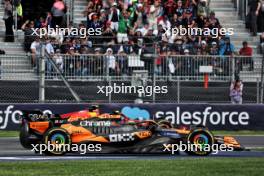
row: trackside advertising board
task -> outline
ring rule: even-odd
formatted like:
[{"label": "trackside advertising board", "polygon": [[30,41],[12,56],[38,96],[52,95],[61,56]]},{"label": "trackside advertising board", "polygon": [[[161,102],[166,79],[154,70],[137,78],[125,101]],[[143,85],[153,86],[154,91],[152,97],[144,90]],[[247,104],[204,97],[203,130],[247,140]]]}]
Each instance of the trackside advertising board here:
[{"label": "trackside advertising board", "polygon": [[[209,127],[210,130],[264,130],[264,105],[239,105],[195,104],[102,104],[99,105],[101,113],[109,113],[113,111],[118,110],[131,119],[141,119],[143,120],[164,118],[172,122],[175,126],[184,125],[203,125]],[[33,110],[37,109],[41,110],[45,113],[62,114],[86,109],[92,104],[0,104],[0,130],[19,130],[19,125],[20,121],[19,118],[22,113],[22,110]]]}]

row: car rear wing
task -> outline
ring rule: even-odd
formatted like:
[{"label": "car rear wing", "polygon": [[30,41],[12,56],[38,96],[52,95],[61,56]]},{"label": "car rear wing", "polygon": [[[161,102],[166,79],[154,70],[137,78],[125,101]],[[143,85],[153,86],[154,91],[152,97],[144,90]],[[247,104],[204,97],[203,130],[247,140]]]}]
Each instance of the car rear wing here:
[{"label": "car rear wing", "polygon": [[61,119],[60,116],[61,115],[55,114],[44,114],[43,111],[39,110],[22,110],[21,120],[25,119],[29,121],[29,122],[46,121]]}]

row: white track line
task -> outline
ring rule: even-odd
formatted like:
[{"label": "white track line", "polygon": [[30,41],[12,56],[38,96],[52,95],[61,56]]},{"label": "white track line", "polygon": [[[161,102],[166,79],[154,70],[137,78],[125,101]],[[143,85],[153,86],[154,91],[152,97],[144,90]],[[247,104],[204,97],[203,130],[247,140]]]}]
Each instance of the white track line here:
[{"label": "white track line", "polygon": [[81,156],[83,157],[75,156],[64,156],[62,157],[0,157],[0,160],[28,160],[32,161],[37,160],[35,161],[44,160],[63,160],[80,159],[129,159],[136,158],[138,157],[128,156],[130,157],[123,156],[125,157],[97,157],[85,156],[87,157]]}]

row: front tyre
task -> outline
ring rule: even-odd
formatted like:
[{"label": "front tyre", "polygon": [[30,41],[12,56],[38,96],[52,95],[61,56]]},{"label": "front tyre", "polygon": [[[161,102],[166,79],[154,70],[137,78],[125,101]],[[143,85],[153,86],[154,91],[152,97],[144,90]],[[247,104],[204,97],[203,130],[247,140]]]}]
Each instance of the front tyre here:
[{"label": "front tyre", "polygon": [[214,143],[214,138],[213,136],[208,130],[199,128],[192,131],[187,137],[187,142],[188,146],[190,143],[190,148],[185,152],[191,155],[201,156],[205,156],[209,155],[212,151],[212,147]]},{"label": "front tyre", "polygon": [[159,126],[159,127],[167,129],[169,129],[173,127],[171,124],[172,123],[166,120],[162,120],[157,122]]},{"label": "front tyre", "polygon": [[43,152],[47,155],[58,155],[56,156],[64,155],[68,150],[69,152],[71,144],[71,140],[70,136],[67,131],[61,128],[52,128],[45,133],[43,137],[43,144],[45,144],[47,148],[47,150]]}]

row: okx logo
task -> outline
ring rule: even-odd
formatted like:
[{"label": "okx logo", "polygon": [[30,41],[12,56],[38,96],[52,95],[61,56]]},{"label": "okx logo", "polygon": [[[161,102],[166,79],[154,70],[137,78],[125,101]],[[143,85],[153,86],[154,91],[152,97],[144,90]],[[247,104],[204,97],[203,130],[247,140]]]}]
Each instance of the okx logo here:
[{"label": "okx logo", "polygon": [[113,134],[109,135],[109,138],[110,142],[125,142],[134,141],[134,134],[130,133],[126,133],[124,134]]}]

